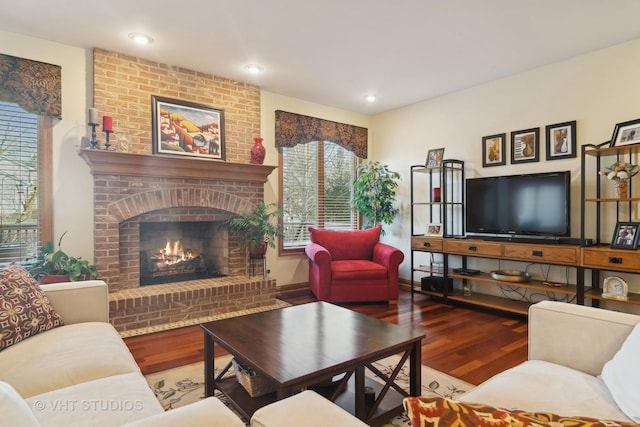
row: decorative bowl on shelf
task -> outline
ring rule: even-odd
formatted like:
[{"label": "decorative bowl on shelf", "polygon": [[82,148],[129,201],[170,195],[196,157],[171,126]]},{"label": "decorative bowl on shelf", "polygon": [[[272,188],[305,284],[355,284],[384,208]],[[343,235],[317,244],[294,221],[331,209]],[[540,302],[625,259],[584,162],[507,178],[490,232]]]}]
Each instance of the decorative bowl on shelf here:
[{"label": "decorative bowl on shelf", "polygon": [[512,282],[525,282],[531,280],[531,275],[530,273],[517,270],[498,270],[496,271],[491,271],[490,275],[493,279],[501,281]]}]

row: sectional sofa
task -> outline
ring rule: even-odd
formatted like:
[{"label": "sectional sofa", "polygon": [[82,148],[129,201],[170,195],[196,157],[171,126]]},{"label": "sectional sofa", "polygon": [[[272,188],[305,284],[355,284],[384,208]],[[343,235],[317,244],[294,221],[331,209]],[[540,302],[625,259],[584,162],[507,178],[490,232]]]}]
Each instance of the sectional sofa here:
[{"label": "sectional sofa", "polygon": [[[214,396],[192,404],[165,412],[145,379],[123,340],[108,320],[108,291],[106,283],[98,280],[28,287],[30,277],[24,269],[13,267],[0,270],[0,406],[0,426],[37,426],[109,426],[152,427],[173,426],[244,427],[245,423]],[[366,425],[319,395],[309,391],[290,397],[263,408],[253,416],[252,425],[261,427],[305,425],[315,426],[338,425],[361,427]],[[50,326],[47,330],[33,325],[39,321]]]},{"label": "sectional sofa", "polygon": [[529,310],[528,360],[491,378],[459,397],[457,402],[434,398],[405,398],[405,407],[412,418],[426,417],[432,421],[436,418],[454,420],[459,427],[480,423],[495,426],[510,425],[563,426],[607,426],[636,425],[640,420],[640,316],[561,302],[543,301],[531,306]]}]

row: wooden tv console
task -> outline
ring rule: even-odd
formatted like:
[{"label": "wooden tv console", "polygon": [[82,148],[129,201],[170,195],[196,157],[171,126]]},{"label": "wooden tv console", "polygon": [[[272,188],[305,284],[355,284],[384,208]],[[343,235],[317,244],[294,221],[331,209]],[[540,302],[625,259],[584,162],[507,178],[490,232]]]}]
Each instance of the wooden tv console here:
[{"label": "wooden tv console", "polygon": [[[565,295],[581,304],[584,302],[584,281],[582,275],[581,261],[583,248],[578,245],[562,244],[527,243],[504,241],[489,241],[461,238],[446,238],[426,236],[413,236],[411,242],[411,250],[444,254],[444,269],[435,269],[430,265],[412,266],[412,270],[442,277],[445,281],[449,278],[461,279],[465,282],[473,282],[480,286],[507,286]],[[449,266],[450,256],[460,256],[462,268],[466,268],[468,258],[472,257],[564,266],[577,269],[579,280],[573,285],[550,283],[534,279],[523,282],[500,281],[495,279],[487,272],[471,275],[457,273]],[[442,288],[442,293],[421,289],[420,284],[413,283],[413,291],[454,301],[522,314],[526,314],[531,301],[517,301],[507,298],[475,292],[466,297],[460,290],[449,291],[446,286]]]},{"label": "wooden tv console", "polygon": [[[623,311],[640,312],[640,291],[637,284],[638,278],[632,276],[626,301],[602,297],[602,286],[605,279],[612,276],[640,274],[640,249],[631,248],[619,249],[610,247],[611,229],[616,223],[637,221],[637,205],[640,201],[640,186],[631,186],[627,197],[614,197],[605,177],[597,173],[601,162],[624,161],[633,162],[640,153],[640,144],[616,146],[582,145],[580,181],[580,239],[560,239],[560,243],[542,240],[534,243],[506,240],[484,240],[465,237],[464,223],[466,207],[464,195],[465,170],[464,161],[445,158],[439,166],[428,167],[421,165],[411,165],[411,292],[433,296],[445,300],[527,315],[529,305],[537,300],[551,298]],[[490,259],[539,264],[543,270],[548,266],[566,267],[566,279],[559,283],[551,283],[540,280],[517,282],[497,280],[487,271],[469,275],[453,271],[467,266],[467,260],[474,258]],[[471,295],[466,295],[454,286],[453,279],[460,279],[464,284],[473,284]],[[431,232],[432,225],[439,225],[439,235],[422,235]],[[615,221],[605,217],[605,213],[615,211]],[[594,176],[596,181],[594,186],[588,180],[587,176]],[[542,275],[549,278],[548,270]]]}]

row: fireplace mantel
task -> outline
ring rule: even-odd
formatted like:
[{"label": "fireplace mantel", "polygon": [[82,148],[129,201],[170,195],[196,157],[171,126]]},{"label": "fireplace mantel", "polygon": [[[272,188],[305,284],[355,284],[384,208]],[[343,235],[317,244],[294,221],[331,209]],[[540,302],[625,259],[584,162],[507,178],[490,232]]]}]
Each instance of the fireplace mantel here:
[{"label": "fireplace mantel", "polygon": [[90,166],[92,175],[100,174],[134,176],[185,178],[197,179],[224,180],[242,182],[265,183],[276,166],[237,163],[188,157],[164,155],[148,155],[90,149],[81,149],[80,154]]}]

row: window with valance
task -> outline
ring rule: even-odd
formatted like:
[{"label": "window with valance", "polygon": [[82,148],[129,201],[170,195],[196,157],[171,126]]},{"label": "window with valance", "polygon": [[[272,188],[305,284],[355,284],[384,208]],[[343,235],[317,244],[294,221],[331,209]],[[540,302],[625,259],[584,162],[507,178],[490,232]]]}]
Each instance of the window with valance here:
[{"label": "window with valance", "polygon": [[309,241],[308,227],[336,229],[358,229],[358,218],[353,205],[353,182],[355,178],[355,168],[358,161],[367,157],[368,130],[365,128],[297,114],[276,110],[275,131],[276,146],[279,150],[280,182],[281,193],[280,206],[283,212],[283,225],[286,233],[280,244],[281,252],[301,252]]},{"label": "window with valance", "polygon": [[23,109],[33,114],[61,119],[61,70],[60,66],[0,54],[0,99],[6,102],[18,104]]},{"label": "window with valance", "polygon": [[61,70],[60,66],[0,54],[0,262],[24,261],[34,256],[41,245],[52,240],[52,137],[53,119],[61,119]]},{"label": "window with valance", "polygon": [[278,110],[277,109],[275,124],[276,148],[287,147],[293,147],[299,144],[303,144],[315,141],[329,141],[347,150],[353,152],[358,158],[367,159],[368,135],[368,129],[361,127]]}]

